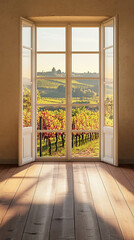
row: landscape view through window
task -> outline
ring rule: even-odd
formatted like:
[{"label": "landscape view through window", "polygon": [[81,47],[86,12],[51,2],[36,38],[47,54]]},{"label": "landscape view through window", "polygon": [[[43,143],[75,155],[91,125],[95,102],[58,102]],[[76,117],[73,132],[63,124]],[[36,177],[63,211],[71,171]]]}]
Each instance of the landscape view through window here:
[{"label": "landscape view through window", "polygon": [[[66,114],[66,61],[65,28],[37,28],[37,78],[36,76],[37,89],[37,157],[48,157],[52,156],[57,157],[61,157],[66,155],[66,124],[68,124],[68,117]],[[71,78],[72,102],[70,106],[72,109],[72,123],[71,121],[72,130],[70,142],[72,147],[72,157],[99,157],[99,76],[99,28],[91,28],[72,28],[72,74]],[[110,84],[107,84],[105,88],[105,126],[113,126],[113,90]],[[31,91],[30,86],[26,86],[23,90],[23,126],[27,127],[31,125]],[[112,53],[109,51],[105,57],[107,65],[110,69],[112,65]],[[106,71],[107,78],[111,78],[110,70]],[[26,68],[26,75],[30,74]]]}]

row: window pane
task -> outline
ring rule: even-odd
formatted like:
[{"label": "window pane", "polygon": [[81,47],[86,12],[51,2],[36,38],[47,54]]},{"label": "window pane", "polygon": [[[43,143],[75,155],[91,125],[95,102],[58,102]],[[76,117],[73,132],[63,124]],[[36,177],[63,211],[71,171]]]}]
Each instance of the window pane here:
[{"label": "window pane", "polygon": [[108,47],[113,45],[113,21],[110,22],[110,23],[105,26],[105,47]]},{"label": "window pane", "polygon": [[98,107],[73,107],[72,110],[72,129],[75,130],[98,130],[99,128],[99,111]]},{"label": "window pane", "polygon": [[65,96],[65,91],[66,83],[64,79],[51,79],[46,80],[39,78],[37,81],[37,103],[40,104],[64,104],[66,103]]},{"label": "window pane", "polygon": [[37,28],[37,51],[65,51],[65,28],[56,28],[50,27],[52,28],[47,27],[43,27],[41,28]]},{"label": "window pane", "polygon": [[99,28],[84,27],[82,28],[72,28],[72,51],[99,51]]},{"label": "window pane", "polygon": [[22,75],[23,83],[26,83],[31,81],[31,51],[23,48],[22,59]]},{"label": "window pane", "polygon": [[72,157],[99,157],[99,133],[72,133]]},{"label": "window pane", "polygon": [[37,57],[37,76],[41,75],[45,77],[65,77],[65,54],[38,54]]},{"label": "window pane", "polygon": [[91,104],[95,104],[99,103],[99,80],[93,79],[78,79],[74,80],[73,78],[72,83],[72,103],[75,104],[77,103],[80,104],[86,103]]},{"label": "window pane", "polygon": [[83,77],[85,76],[86,78],[86,75],[90,75],[94,73],[94,75],[98,76],[99,72],[99,55],[97,54],[72,54],[72,77]]},{"label": "window pane", "polygon": [[22,34],[22,45],[26,47],[29,47],[30,49],[31,45],[31,27],[24,24],[23,23]]},{"label": "window pane", "polygon": [[37,110],[37,129],[40,130],[65,130],[65,114],[66,114],[64,106],[63,108],[61,107],[56,108],[54,107],[38,107]]},{"label": "window pane", "polygon": [[105,52],[105,82],[113,81],[113,48],[109,48],[111,49],[106,49]]},{"label": "window pane", "polygon": [[37,156],[40,157],[58,157],[65,156],[65,133],[59,133],[54,132],[50,133],[37,133]]},{"label": "window pane", "polygon": [[23,89],[23,127],[27,127],[31,126],[31,86],[25,86]]},{"label": "window pane", "polygon": [[107,126],[113,126],[113,84],[105,84],[105,95],[104,110],[104,125]]}]

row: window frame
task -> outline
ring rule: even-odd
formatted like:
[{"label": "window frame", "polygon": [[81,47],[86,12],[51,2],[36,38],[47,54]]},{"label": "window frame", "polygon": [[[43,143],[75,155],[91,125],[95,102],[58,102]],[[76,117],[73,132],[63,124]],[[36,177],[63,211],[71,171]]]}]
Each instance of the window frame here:
[{"label": "window frame", "polygon": [[[72,85],[71,80],[73,79],[72,74],[72,54],[98,54],[99,56],[99,79],[98,77],[99,85],[99,104],[97,104],[99,107],[99,131],[98,129],[99,137],[99,157],[84,157],[84,161],[100,161],[101,155],[101,140],[100,142],[101,136],[101,27],[100,23],[78,23],[80,22],[74,23],[55,23],[51,22],[53,23],[37,23],[35,26],[35,77],[36,75],[35,82],[35,95],[37,92],[37,54],[47,53],[52,54],[63,54],[63,52],[66,56],[66,78],[64,78],[66,81],[66,121],[68,115],[68,124],[66,124],[66,129],[65,131],[59,130],[59,132],[65,132],[66,136],[66,156],[64,157],[38,157],[37,154],[37,133],[42,132],[46,132],[43,130],[37,130],[36,125],[37,127],[37,100],[36,98],[35,109],[35,134],[36,138],[35,142],[35,151],[36,161],[59,161],[57,160],[64,161],[83,161],[83,157],[72,157],[72,149],[71,145],[72,137],[72,107],[68,107],[72,105],[74,106],[72,103],[72,98],[71,94],[68,93],[72,93]],[[66,47],[65,52],[59,51],[53,51],[49,52],[45,51],[37,51],[37,28],[40,27],[65,27],[66,31],[66,41],[65,45]],[[97,51],[72,51],[71,47],[72,45],[72,34],[71,29],[74,27],[95,27],[99,28],[99,50]],[[87,132],[97,132],[98,131],[90,130]],[[75,130],[76,132],[80,132],[80,130]],[[83,77],[82,77],[82,79],[88,79]],[[76,107],[79,104],[75,104]],[[84,130],[84,133],[88,131]],[[54,132],[53,130],[49,132]],[[94,79],[92,78],[87,78],[90,79]],[[90,104],[90,105],[94,105],[95,104]],[[87,105],[89,106],[89,104],[85,104]]]},{"label": "window frame", "polygon": [[[34,112],[35,106],[35,24],[29,20],[21,17],[20,20],[20,53],[19,72],[20,76],[19,89],[19,109],[18,136],[18,150],[19,148],[18,155],[18,165],[21,166],[28,163],[35,161],[35,110]],[[27,127],[23,127],[23,88],[26,84],[27,85],[31,86],[31,126]],[[27,49],[30,51],[31,55],[30,59],[31,63],[30,72],[31,70],[31,81],[27,82],[23,82],[23,77],[22,75],[23,71],[22,67],[23,49]],[[22,37],[23,25],[25,25],[31,27],[31,47],[24,46],[23,43]],[[28,152],[29,152],[28,156],[25,156],[25,150],[27,151],[25,148],[26,144],[25,143],[25,139],[28,135],[32,135],[30,137],[29,149],[30,148]]]}]

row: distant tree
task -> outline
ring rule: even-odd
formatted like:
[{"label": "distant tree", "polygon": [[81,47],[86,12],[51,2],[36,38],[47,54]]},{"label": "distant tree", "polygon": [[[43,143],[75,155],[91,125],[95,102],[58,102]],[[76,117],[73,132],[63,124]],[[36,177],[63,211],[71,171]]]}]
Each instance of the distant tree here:
[{"label": "distant tree", "polygon": [[65,96],[65,86],[64,85],[60,85],[57,87],[57,91],[58,97],[64,98]]},{"label": "distant tree", "polygon": [[56,73],[56,70],[53,66],[52,71],[52,73]]},{"label": "distant tree", "polygon": [[61,74],[61,70],[59,68],[57,71],[57,74]]},{"label": "distant tree", "polygon": [[58,91],[65,92],[65,86],[63,85],[59,85],[57,88]]}]

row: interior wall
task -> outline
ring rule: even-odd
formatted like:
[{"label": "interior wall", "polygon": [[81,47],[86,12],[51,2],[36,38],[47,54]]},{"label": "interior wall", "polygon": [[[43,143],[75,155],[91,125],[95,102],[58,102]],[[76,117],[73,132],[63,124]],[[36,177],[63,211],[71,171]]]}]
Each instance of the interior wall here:
[{"label": "interior wall", "polygon": [[117,14],[119,15],[119,155],[120,163],[127,161],[130,163],[134,163],[134,148],[133,144],[134,132],[134,82],[133,78],[134,74],[134,69],[133,65],[134,61],[134,33],[133,29],[134,17],[133,10],[134,12],[134,4],[133,0],[76,0],[33,0],[1,0],[0,3],[0,78],[0,108],[1,112],[0,123],[0,162],[9,163],[17,163],[18,153],[18,125],[19,95],[19,24],[20,24],[19,20],[20,16],[28,18],[32,16],[69,16],[113,16]]}]

